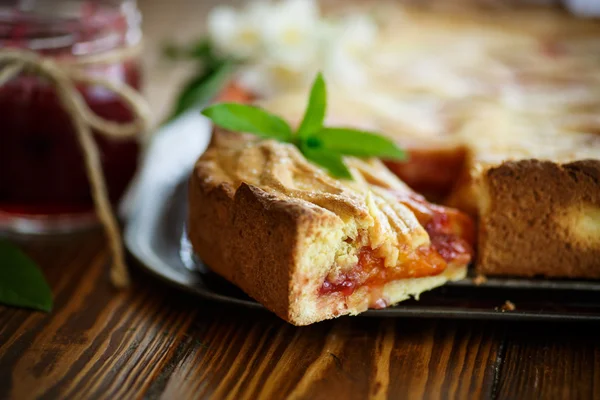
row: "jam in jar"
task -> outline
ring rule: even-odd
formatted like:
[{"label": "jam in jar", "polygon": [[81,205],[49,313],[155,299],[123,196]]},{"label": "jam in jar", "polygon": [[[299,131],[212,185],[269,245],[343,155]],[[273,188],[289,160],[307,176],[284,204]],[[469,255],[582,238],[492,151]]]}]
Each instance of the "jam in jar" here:
[{"label": "jam in jar", "polygon": [[[14,231],[30,233],[43,233],[75,230],[93,225],[97,222],[82,150],[70,115],[61,102],[55,85],[43,76],[27,70],[23,71],[0,87],[0,231]],[[99,57],[120,51],[121,56],[102,63],[86,62],[80,71],[88,76],[101,78],[139,90],[141,85],[139,55],[135,51],[141,39],[140,16],[134,1],[126,0],[100,0],[90,1],[64,0],[48,2],[50,1],[18,1],[10,5],[0,5],[0,52],[15,49],[32,51],[61,65],[75,64],[82,58]],[[110,201],[115,206],[124,193],[136,170],[140,147],[137,137],[113,138],[94,130],[94,138],[97,145]],[[107,120],[119,123],[131,122],[134,118],[133,112],[123,98],[106,87],[79,83],[77,89],[93,113]]]}]

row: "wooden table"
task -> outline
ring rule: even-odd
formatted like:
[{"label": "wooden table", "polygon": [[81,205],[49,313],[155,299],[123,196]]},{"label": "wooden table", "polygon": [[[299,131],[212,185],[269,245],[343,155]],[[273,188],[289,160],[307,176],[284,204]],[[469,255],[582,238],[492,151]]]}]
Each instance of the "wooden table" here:
[{"label": "wooden table", "polygon": [[0,399],[66,398],[155,399],[217,398],[242,399],[269,398],[323,399],[406,398],[508,399],[547,398],[573,399],[600,398],[600,326],[588,324],[514,323],[406,319],[342,318],[302,328],[290,326],[269,313],[235,308],[202,300],[170,288],[143,273],[139,268],[133,268],[134,286],[125,292],[116,292],[110,285],[107,272],[108,255],[101,232],[91,232],[83,235],[29,243],[23,247],[42,267],[54,291],[56,306],[51,314],[0,307]]},{"label": "wooden table", "polygon": [[[66,398],[151,399],[221,398],[238,399],[272,398],[319,399],[409,398],[508,399],[548,398],[571,399],[600,398],[600,326],[596,324],[541,324],[405,319],[342,318],[302,328],[290,326],[269,313],[235,308],[207,301],[173,290],[145,274],[132,261],[134,285],[127,291],[117,292],[110,285],[107,272],[108,254],[101,231],[29,242],[21,245],[41,266],[53,289],[56,305],[51,315],[0,306],[0,399]],[[165,66],[157,52],[166,38],[186,39],[201,30],[202,11],[210,2],[145,0],[141,3],[146,19],[146,31],[149,47],[146,57],[151,85],[148,90],[157,118],[164,114],[176,87],[179,70]]]}]

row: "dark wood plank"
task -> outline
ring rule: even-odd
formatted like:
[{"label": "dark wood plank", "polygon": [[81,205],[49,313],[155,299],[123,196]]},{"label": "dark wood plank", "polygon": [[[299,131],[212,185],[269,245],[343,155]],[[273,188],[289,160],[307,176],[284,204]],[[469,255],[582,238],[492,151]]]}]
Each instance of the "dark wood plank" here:
[{"label": "dark wood plank", "polygon": [[266,311],[252,311],[210,302],[173,290],[134,268],[134,287],[124,292],[115,291],[109,283],[107,271],[107,252],[100,232],[54,241],[29,244],[23,246],[41,265],[55,293],[57,307],[49,314],[0,307],[0,398],[130,398],[171,399],[202,398],[253,399],[258,398],[325,399],[341,397],[351,399],[553,398],[592,398],[600,393],[600,346],[596,340],[600,333],[600,326],[588,324],[507,324],[482,322],[406,319],[344,318],[300,328],[292,327]]},{"label": "dark wood plank", "polygon": [[600,324],[510,324],[502,367],[499,375],[496,395],[498,399],[531,398],[556,399],[585,399],[600,398]]},{"label": "dark wood plank", "polygon": [[56,306],[50,315],[5,307],[0,309],[0,398],[129,398],[143,395],[150,398],[279,398],[284,395],[293,398],[330,398],[342,393],[349,398],[383,398],[436,396],[443,390],[458,398],[469,392],[490,394],[494,375],[490,372],[495,362],[498,342],[492,327],[482,324],[405,320],[382,320],[366,318],[346,318],[302,328],[293,327],[266,312],[252,312],[201,300],[173,290],[134,269],[134,287],[124,292],[115,291],[110,285],[107,273],[107,253],[99,232],[58,241],[28,244],[25,249],[42,266],[55,294]]},{"label": "dark wood plank", "polygon": [[227,313],[216,324],[228,327],[194,330],[193,324],[189,333],[199,341],[190,347],[175,367],[164,388],[163,398],[192,398],[196,396],[235,399],[276,398],[280,397],[322,399],[336,398],[341,395],[348,399],[379,398],[435,398],[444,393],[446,398],[463,398],[470,395],[488,398],[492,392],[499,340],[493,325],[449,322],[439,323],[423,320],[382,320],[362,318],[345,318],[302,328],[291,327],[269,315],[255,315],[251,313],[232,320]]},{"label": "dark wood plank", "polygon": [[170,357],[197,312],[168,290],[158,290],[155,282],[150,281],[142,274],[135,274],[136,284],[128,291],[117,292],[110,285],[107,272],[107,254],[100,234],[96,233],[83,238],[72,237],[70,243],[46,243],[40,246],[29,245],[28,252],[41,264],[55,294],[55,309],[48,315],[40,313],[4,308],[0,310],[0,319],[7,322],[0,331],[0,398],[10,397],[21,399],[44,397],[50,398],[101,397],[124,398],[143,393],[162,366],[162,362]]}]

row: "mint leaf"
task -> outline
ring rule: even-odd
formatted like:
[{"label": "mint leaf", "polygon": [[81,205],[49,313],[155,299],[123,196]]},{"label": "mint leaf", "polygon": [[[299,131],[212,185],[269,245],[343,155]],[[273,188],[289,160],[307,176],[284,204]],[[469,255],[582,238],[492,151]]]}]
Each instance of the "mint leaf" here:
[{"label": "mint leaf", "polygon": [[307,159],[327,170],[333,177],[352,180],[352,176],[348,168],[344,163],[341,155],[334,152],[330,152],[321,148],[303,145],[302,146],[301,151]]},{"label": "mint leaf", "polygon": [[213,105],[205,109],[202,114],[212,120],[214,124],[231,131],[250,133],[265,138],[271,138],[281,141],[292,143],[297,146],[308,160],[328,170],[331,175],[339,178],[352,179],[352,175],[342,159],[344,155],[360,157],[377,157],[385,159],[404,160],[408,157],[392,140],[374,133],[348,128],[333,128],[323,127],[327,105],[327,93],[326,86],[323,76],[319,73],[315,79],[311,91],[310,98],[302,122],[294,136],[288,123],[279,117],[255,106],[233,103],[222,103]]},{"label": "mint leaf", "polygon": [[312,133],[319,131],[323,126],[327,104],[327,94],[325,82],[321,73],[319,73],[314,81],[305,113],[301,124],[297,132],[298,137],[302,140]]},{"label": "mint leaf", "polygon": [[6,241],[0,240],[0,303],[13,306],[30,308],[47,312],[51,311],[53,304],[52,293],[41,272],[33,261],[18,248]]},{"label": "mint leaf", "polygon": [[292,132],[288,123],[279,117],[272,114],[259,107],[235,103],[221,103],[210,106],[202,111],[202,114],[209,118],[217,125],[225,129],[238,132],[250,133],[262,137],[275,139],[288,142],[292,140]]},{"label": "mint leaf", "polygon": [[204,73],[200,74],[188,82],[177,99],[175,107],[167,121],[171,121],[190,109],[195,108],[199,109],[205,105],[219,93],[225,86],[231,77],[234,67],[232,63],[228,62],[223,62]]},{"label": "mint leaf", "polygon": [[322,148],[331,151],[346,155],[350,155],[360,157],[378,157],[383,159],[402,160],[408,159],[406,153],[402,150],[390,139],[373,133],[347,128],[323,128],[313,136],[319,140]]}]

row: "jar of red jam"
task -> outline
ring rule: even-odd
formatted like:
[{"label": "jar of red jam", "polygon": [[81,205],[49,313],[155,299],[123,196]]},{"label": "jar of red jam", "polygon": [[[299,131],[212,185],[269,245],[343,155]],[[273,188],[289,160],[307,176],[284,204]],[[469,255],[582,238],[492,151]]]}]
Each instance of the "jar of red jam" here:
[{"label": "jar of red jam", "polygon": [[[59,98],[56,85],[45,77],[25,69],[0,87],[0,231],[16,231],[30,233],[42,233],[74,230],[95,225],[97,221],[82,149],[78,141],[72,117]],[[138,49],[141,39],[140,16],[134,0],[97,0],[93,1],[71,0],[18,0],[12,4],[0,3],[0,52],[15,49],[31,51],[61,66],[72,66],[82,59],[93,60],[79,68],[79,72],[91,77],[107,79],[119,85],[126,85],[135,90],[140,90],[140,62]],[[105,182],[110,201],[115,206],[123,195],[136,170],[140,146],[137,137],[115,138],[93,129],[94,141],[98,150]],[[116,123],[127,123],[134,119],[134,112],[121,95],[103,86],[78,82],[76,88],[91,111],[97,116]],[[93,62],[94,57],[101,60],[105,54],[110,56],[109,62]]]}]

